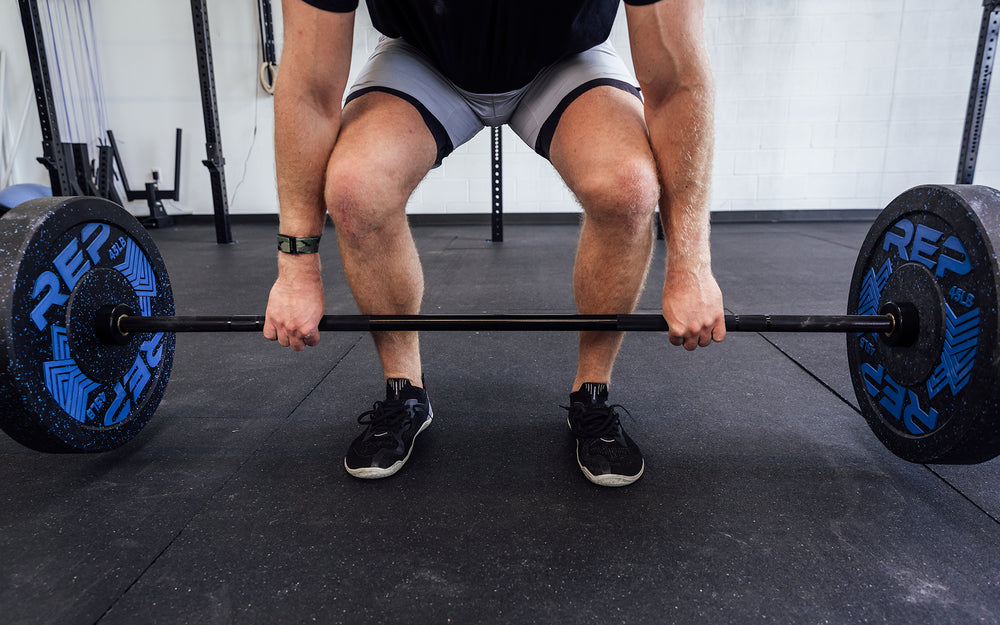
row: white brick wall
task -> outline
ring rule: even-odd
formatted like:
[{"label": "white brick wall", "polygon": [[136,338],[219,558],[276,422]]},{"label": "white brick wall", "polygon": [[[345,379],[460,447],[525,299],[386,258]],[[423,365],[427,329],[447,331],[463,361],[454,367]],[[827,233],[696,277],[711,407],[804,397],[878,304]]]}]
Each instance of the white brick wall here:
[{"label": "white brick wall", "polygon": [[[879,207],[907,187],[924,182],[946,183],[954,181],[983,3],[973,0],[886,0],[825,2],[814,0],[760,2],[753,0],[709,0],[706,26],[718,88],[714,210]],[[977,178],[981,184],[1000,184],[996,142],[1000,114],[993,98],[989,107]]]},{"label": "white brick wall", "polygon": [[[982,8],[980,0],[707,0],[706,29],[717,85],[717,131],[713,211],[877,208],[911,185],[954,181]],[[173,127],[185,127],[184,194],[171,210],[209,214],[212,203],[204,159],[202,125],[187,5],[149,0],[105,0],[94,5],[111,126],[124,144],[132,186],[141,186],[153,166],[167,172],[172,168]],[[271,99],[256,86],[257,31],[254,4],[209,0],[220,111],[232,213],[272,212],[276,210],[271,142]],[[429,175],[407,206],[410,213],[489,213],[490,207],[489,131],[484,131]],[[504,129],[504,197],[506,212],[576,212],[580,209],[551,167]],[[16,2],[0,2],[0,46],[8,52],[8,90],[4,110],[12,127],[29,83]],[[987,112],[976,182],[1000,187],[1000,89],[996,85]],[[40,152],[37,118],[32,116],[17,159],[14,182],[46,182],[45,172],[33,160]],[[355,37],[355,73],[378,39],[362,8]],[[628,61],[626,28],[621,14],[611,39]],[[280,47],[280,2],[275,7]]]}]

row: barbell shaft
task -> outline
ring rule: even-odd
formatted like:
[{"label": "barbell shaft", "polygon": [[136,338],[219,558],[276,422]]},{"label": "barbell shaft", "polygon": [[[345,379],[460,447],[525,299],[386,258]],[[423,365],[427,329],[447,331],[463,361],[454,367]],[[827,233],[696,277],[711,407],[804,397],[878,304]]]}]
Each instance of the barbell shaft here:
[{"label": "barbell shaft", "polygon": [[[509,315],[326,315],[319,322],[320,331],[633,331],[667,332],[668,327],[662,316],[657,314],[584,315]],[[728,332],[866,332],[891,333],[896,323],[891,315],[728,315],[724,318]],[[162,332],[253,332],[263,330],[265,316],[170,316],[150,317],[123,315],[118,318],[116,326],[121,333]]]}]

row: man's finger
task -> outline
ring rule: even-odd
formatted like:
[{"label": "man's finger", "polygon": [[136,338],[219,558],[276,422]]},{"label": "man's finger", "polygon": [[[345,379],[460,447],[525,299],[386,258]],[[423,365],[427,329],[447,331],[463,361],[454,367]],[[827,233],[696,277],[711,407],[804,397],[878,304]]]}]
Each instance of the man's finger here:
[{"label": "man's finger", "polygon": [[725,323],[723,322],[718,324],[712,332],[712,339],[716,342],[722,342],[725,338],[727,333],[726,332]]}]

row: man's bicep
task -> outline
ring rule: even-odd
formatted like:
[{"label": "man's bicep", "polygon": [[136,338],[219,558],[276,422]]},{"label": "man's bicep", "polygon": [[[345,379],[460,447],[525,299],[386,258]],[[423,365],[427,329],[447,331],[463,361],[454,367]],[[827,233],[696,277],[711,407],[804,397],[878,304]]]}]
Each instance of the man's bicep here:
[{"label": "man's bicep", "polygon": [[710,69],[704,33],[704,0],[662,0],[648,5],[626,5],[626,11],[631,49],[635,71],[646,98],[664,97],[687,80],[698,80]]},{"label": "man's bicep", "polygon": [[[281,77],[301,88],[316,89],[327,92],[331,90],[338,98],[343,94],[350,68],[355,12],[339,12],[318,8],[315,0],[311,4],[303,0],[283,0],[282,8],[284,40],[277,88],[281,87]],[[343,2],[335,3],[344,6]]]}]

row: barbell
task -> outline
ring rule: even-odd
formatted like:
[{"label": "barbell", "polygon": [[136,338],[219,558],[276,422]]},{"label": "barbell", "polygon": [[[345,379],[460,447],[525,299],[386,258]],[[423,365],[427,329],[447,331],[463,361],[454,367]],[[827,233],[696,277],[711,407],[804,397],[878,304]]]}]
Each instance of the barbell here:
[{"label": "barbell", "polygon": [[[10,210],[0,220],[0,428],[23,445],[46,452],[97,452],[113,449],[131,440],[152,417],[169,381],[177,332],[260,332],[263,316],[176,316],[168,273],[156,246],[138,221],[116,204],[92,196],[33,199]],[[839,332],[847,335],[848,366],[861,411],[874,433],[891,452],[913,463],[976,463],[1000,455],[998,309],[998,247],[1000,243],[1000,192],[987,187],[924,185],[902,193],[882,211],[869,230],[856,261],[845,315],[726,315],[729,332]],[[667,326],[661,315],[507,315],[326,315],[319,324],[322,331],[628,331],[666,332]]]}]

